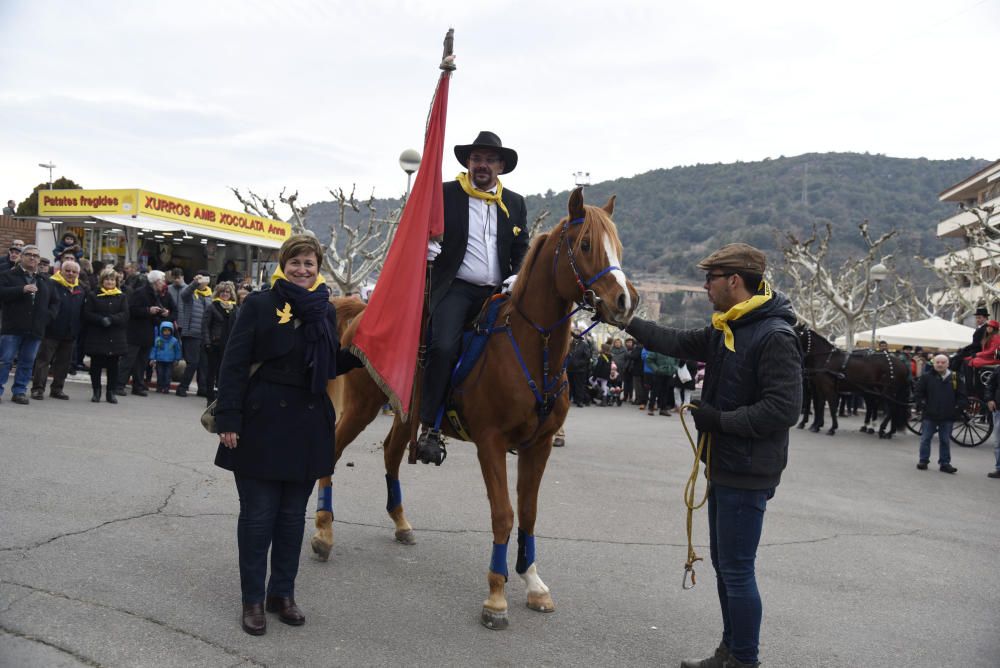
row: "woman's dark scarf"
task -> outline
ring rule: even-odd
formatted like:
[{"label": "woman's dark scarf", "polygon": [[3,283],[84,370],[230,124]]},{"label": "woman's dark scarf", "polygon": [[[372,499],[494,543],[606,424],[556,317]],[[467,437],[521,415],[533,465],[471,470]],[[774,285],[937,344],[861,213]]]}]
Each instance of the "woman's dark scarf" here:
[{"label": "woman's dark scarf", "polygon": [[293,316],[301,321],[305,340],[305,357],[307,365],[312,368],[311,391],[317,394],[325,392],[327,381],[336,376],[336,359],[334,352],[339,344],[336,333],[332,331],[327,316],[329,308],[329,288],[319,280],[311,290],[299,287],[282,276],[275,279],[272,287],[283,300],[290,304]]}]

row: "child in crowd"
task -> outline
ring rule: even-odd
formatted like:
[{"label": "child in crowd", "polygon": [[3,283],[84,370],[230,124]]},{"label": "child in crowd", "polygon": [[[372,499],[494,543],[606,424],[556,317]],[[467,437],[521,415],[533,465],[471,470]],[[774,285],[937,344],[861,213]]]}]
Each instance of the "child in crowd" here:
[{"label": "child in crowd", "polygon": [[159,333],[150,352],[150,366],[155,363],[157,376],[157,393],[168,394],[169,390],[173,367],[176,362],[183,358],[182,348],[177,338],[173,336],[173,322],[165,321],[159,325]]},{"label": "child in crowd", "polygon": [[610,377],[608,381],[608,393],[606,401],[606,405],[614,404],[621,407],[622,401],[623,379],[618,369],[616,362],[612,361],[611,366]]}]

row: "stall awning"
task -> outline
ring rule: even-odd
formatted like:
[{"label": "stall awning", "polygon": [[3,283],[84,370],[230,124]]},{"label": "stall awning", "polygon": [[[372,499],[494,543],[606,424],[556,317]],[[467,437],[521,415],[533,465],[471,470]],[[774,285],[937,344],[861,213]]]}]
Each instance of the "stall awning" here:
[{"label": "stall awning", "polygon": [[92,217],[97,220],[112,224],[117,226],[128,227],[156,232],[183,232],[183,227],[179,224],[142,215],[134,216],[107,214],[101,214]]},{"label": "stall awning", "polygon": [[182,230],[189,234],[201,236],[232,243],[252,245],[263,248],[271,248],[276,249],[281,247],[282,242],[269,239],[257,238],[248,238],[247,235],[243,235],[212,229],[207,229],[190,225],[182,225]]},{"label": "stall awning", "polygon": [[292,231],[289,223],[213,206],[139,189],[93,190],[72,190],[44,190],[39,193],[39,214],[55,220],[70,218],[105,221],[112,224],[132,228],[146,229],[159,233],[184,233],[231,243],[270,249],[280,248],[281,244],[291,236]]}]

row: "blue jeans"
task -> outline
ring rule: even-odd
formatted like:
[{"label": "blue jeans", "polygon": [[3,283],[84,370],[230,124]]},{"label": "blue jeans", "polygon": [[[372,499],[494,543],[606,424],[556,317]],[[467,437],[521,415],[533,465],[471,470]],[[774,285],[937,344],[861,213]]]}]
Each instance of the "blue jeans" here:
[{"label": "blue jeans", "polygon": [[[267,595],[290,597],[294,595],[294,582],[297,574],[305,524],[306,506],[315,481],[295,482],[258,479],[235,473],[240,505],[237,532],[242,599],[244,603],[262,603]],[[271,552],[271,579],[264,590],[267,571],[267,555],[269,547]]]},{"label": "blue jeans", "polygon": [[0,335],[0,396],[2,396],[4,387],[8,379],[11,366],[15,360],[17,364],[12,389],[12,395],[24,395],[27,391],[28,383],[32,376],[35,358],[41,343],[41,339],[19,335]]},{"label": "blue jeans", "polygon": [[936,432],[939,437],[939,453],[938,466],[950,464],[950,441],[953,423],[952,421],[938,421],[924,418],[922,422],[922,427],[919,451],[919,461],[923,463],[929,463],[931,451],[931,440]]},{"label": "blue jeans", "polygon": [[716,573],[718,592],[723,620],[723,642],[735,658],[744,663],[752,664],[758,661],[759,636],[762,614],[762,604],[755,577],[755,565],[756,551],[760,540],[767,501],[774,496],[774,488],[762,490],[745,490],[710,483],[708,500],[708,514],[711,560]]}]

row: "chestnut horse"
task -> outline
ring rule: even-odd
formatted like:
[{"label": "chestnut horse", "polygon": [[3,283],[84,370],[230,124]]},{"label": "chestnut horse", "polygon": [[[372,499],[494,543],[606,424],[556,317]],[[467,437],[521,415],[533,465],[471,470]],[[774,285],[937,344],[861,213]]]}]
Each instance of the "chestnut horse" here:
[{"label": "chestnut horse", "polygon": [[[535,560],[534,534],[538,492],[554,435],[566,418],[569,405],[564,363],[569,350],[571,316],[581,309],[595,311],[595,318],[623,326],[637,306],[638,295],[619,266],[622,248],[613,219],[614,196],[601,208],[584,204],[582,189],[576,189],[570,196],[567,216],[548,232],[537,235],[527,253],[510,299],[502,305],[495,327],[478,362],[455,399],[467,433],[476,446],[490,506],[493,537],[493,552],[487,579],[490,592],[482,608],[481,621],[487,628],[500,629],[508,626],[505,586],[507,578],[507,545],[513,526],[514,515],[508,491],[506,457],[510,448],[518,452],[517,495],[518,539],[516,571],[526,583],[528,608],[549,613],[555,606],[548,588],[540,578]],[[339,459],[343,451],[375,417],[387,399],[366,371],[360,368],[337,378],[327,388],[339,414],[335,432],[335,458]],[[395,525],[395,539],[407,545],[415,542],[412,528],[404,515],[398,473],[407,444],[414,441],[418,424],[414,417],[403,423],[398,414],[383,444],[388,492],[387,512]],[[319,507],[311,546],[322,561],[328,558],[333,542],[332,528],[331,477],[319,480]],[[336,299],[342,346],[350,346],[365,305],[355,301]],[[442,424],[446,434],[457,437],[450,425]]]}]

